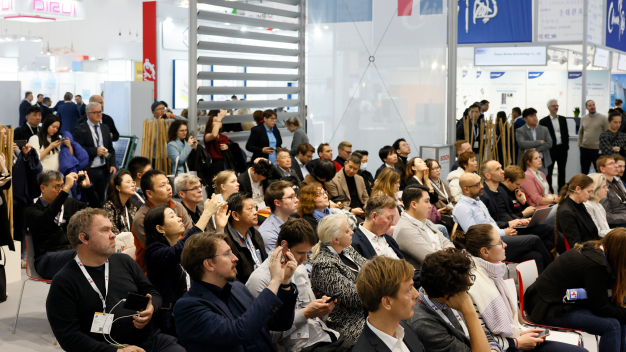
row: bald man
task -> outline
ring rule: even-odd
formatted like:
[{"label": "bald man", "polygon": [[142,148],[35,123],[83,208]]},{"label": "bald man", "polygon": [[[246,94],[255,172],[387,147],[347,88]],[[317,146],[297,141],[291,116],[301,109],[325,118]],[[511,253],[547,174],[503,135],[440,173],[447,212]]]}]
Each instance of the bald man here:
[{"label": "bald man", "polygon": [[[541,272],[548,264],[552,262],[552,257],[543,244],[540,238],[534,235],[517,236],[517,231],[507,222],[497,222],[493,219],[484,203],[479,198],[483,193],[483,187],[480,176],[472,173],[466,173],[460,176],[459,183],[463,193],[453,211],[453,215],[454,221],[458,223],[461,229],[466,232],[472,226],[478,224],[490,224],[498,230],[503,242],[507,244],[506,251],[506,261],[517,263],[529,260],[536,260],[538,271]],[[513,221],[512,225],[517,226],[517,222]]]},{"label": "bald man", "polygon": [[[89,102],[96,102],[101,104],[103,113],[101,122],[109,127],[111,137],[113,141],[119,141],[119,133],[116,127],[113,118],[108,115],[104,113],[104,105],[102,96],[98,95],[91,95]],[[86,122],[87,118],[85,114],[79,121],[78,124]]]}]

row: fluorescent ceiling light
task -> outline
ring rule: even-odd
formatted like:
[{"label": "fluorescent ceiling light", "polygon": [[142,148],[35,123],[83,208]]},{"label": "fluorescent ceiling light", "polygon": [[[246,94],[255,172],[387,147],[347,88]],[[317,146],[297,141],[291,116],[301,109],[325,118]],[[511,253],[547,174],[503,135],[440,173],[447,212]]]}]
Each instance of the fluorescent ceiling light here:
[{"label": "fluorescent ceiling light", "polygon": [[4,17],[5,20],[16,21],[35,23],[45,22],[56,21],[56,19],[55,18],[51,18],[38,16],[29,16],[19,15],[17,16],[10,16]]}]

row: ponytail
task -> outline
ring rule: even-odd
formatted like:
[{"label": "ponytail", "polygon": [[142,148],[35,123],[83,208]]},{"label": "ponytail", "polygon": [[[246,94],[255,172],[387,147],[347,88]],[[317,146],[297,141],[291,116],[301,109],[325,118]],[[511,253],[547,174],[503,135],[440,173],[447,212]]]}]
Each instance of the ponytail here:
[{"label": "ponytail", "polygon": [[[557,208],[555,215],[554,221],[555,237],[555,244],[558,244],[559,232],[557,221],[557,218],[560,207],[564,201],[568,198],[571,192],[575,191],[578,186],[581,190],[585,188],[594,183],[593,179],[587,175],[581,173],[574,176],[560,189],[558,197]],[[557,246],[551,252],[556,258],[557,250]]]},{"label": "ponytail", "polygon": [[314,245],[312,249],[312,253],[311,260],[313,260],[319,255],[321,248],[322,244],[320,240],[318,243]]},{"label": "ponytail", "polygon": [[491,224],[480,224],[478,225],[473,225],[465,232],[458,230],[454,233],[454,244],[464,249],[473,256],[480,257],[480,249],[488,246],[492,243],[491,234],[494,228]]}]

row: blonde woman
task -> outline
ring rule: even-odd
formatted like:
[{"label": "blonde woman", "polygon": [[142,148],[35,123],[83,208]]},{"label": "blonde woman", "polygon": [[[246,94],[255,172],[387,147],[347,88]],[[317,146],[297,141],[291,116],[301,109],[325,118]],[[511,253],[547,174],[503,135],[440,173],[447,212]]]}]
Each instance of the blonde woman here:
[{"label": "blonde woman", "polygon": [[319,242],[313,247],[311,277],[311,284],[313,291],[320,295],[336,298],[335,308],[328,317],[327,324],[329,328],[340,332],[345,339],[355,343],[362,332],[365,321],[363,306],[358,296],[355,284],[358,272],[367,260],[351,247],[353,232],[350,228],[344,214],[333,214],[325,217],[318,224],[318,232]]},{"label": "blonde woman", "polygon": [[290,150],[290,154],[294,157],[298,155],[297,149],[300,144],[309,143],[309,139],[305,132],[302,128],[301,123],[298,117],[290,117],[285,123],[286,128],[293,134],[293,138]]},{"label": "blonde woman", "polygon": [[587,201],[583,203],[593,221],[598,229],[598,236],[603,237],[611,231],[611,229],[607,221],[605,208],[599,203],[601,199],[603,199],[607,197],[608,188],[606,182],[606,177],[600,173],[594,173],[587,175],[594,181],[593,183],[594,187],[592,196]]}]

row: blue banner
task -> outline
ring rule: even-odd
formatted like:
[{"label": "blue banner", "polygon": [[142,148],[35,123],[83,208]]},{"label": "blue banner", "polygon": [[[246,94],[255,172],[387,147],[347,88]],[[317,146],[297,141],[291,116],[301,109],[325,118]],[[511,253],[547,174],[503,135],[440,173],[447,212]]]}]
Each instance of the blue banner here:
[{"label": "blue banner", "polygon": [[528,75],[528,79],[535,79],[541,76],[545,72],[529,72]]},{"label": "blue banner", "polygon": [[373,0],[316,0],[307,2],[308,10],[308,24],[327,23],[360,22],[368,21],[372,21]]},{"label": "blue banner", "polygon": [[626,27],[626,22],[623,5],[621,0],[607,0],[607,17],[606,24],[607,22],[606,35],[606,46],[620,50],[626,51],[626,35],[625,31]]},{"label": "blue banner", "polygon": [[532,42],[532,0],[466,0],[464,1],[459,1],[458,32],[458,44],[485,43],[516,42]]}]

